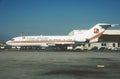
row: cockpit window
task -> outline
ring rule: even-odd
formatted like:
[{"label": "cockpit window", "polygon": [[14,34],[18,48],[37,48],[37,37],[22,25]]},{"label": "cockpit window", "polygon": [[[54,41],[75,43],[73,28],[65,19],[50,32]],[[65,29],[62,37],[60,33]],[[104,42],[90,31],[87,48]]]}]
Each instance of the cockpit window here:
[{"label": "cockpit window", "polygon": [[14,41],[14,39],[11,39],[11,41]]}]

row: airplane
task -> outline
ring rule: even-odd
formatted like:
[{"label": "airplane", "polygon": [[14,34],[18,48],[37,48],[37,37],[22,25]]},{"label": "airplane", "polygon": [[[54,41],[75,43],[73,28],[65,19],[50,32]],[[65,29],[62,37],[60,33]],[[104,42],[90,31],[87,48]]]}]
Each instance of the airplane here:
[{"label": "airplane", "polygon": [[6,44],[11,46],[15,46],[19,48],[24,47],[34,46],[39,47],[37,46],[42,47],[46,47],[53,46],[57,47],[61,49],[65,49],[69,46],[73,46],[74,47],[78,45],[78,44],[80,45],[84,43],[98,42],[99,37],[104,33],[107,28],[116,26],[116,24],[100,23],[97,24],[86,32],[79,34],[71,36],[67,35],[69,36],[65,35],[67,36],[41,36],[43,35],[37,36],[21,36],[15,37],[10,40],[6,42]]}]

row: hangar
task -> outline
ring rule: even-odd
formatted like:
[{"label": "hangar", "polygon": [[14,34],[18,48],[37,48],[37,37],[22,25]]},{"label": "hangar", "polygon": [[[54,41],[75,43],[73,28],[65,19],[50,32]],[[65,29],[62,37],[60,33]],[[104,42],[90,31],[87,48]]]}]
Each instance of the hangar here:
[{"label": "hangar", "polygon": [[[90,49],[96,47],[99,49],[105,49],[116,50],[120,50],[120,30],[106,30],[103,34],[99,39],[98,42],[94,43],[91,43],[85,45]],[[73,30],[73,31],[68,34],[71,35],[78,35],[88,30]]]},{"label": "hangar", "polygon": [[104,34],[100,37],[99,41],[106,42],[116,42],[120,43],[120,30],[106,30]]}]

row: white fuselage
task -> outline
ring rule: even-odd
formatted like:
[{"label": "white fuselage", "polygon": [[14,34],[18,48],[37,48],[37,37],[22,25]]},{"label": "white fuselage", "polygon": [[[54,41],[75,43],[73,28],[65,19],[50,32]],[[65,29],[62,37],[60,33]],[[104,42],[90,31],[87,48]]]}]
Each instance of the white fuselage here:
[{"label": "white fuselage", "polygon": [[82,33],[78,35],[70,36],[41,36],[43,35],[39,36],[21,36],[13,38],[13,39],[6,42],[8,45],[15,46],[43,46],[58,45],[68,45],[75,44],[77,42],[97,42],[99,37],[104,33],[106,29],[112,26],[113,26],[115,25],[104,23],[99,23],[97,24],[86,32]]},{"label": "white fuselage", "polygon": [[38,46],[51,45],[52,45],[56,44],[54,45],[59,44],[74,44],[75,42],[75,37],[73,36],[19,36],[21,37],[16,37],[6,43],[13,46]]}]

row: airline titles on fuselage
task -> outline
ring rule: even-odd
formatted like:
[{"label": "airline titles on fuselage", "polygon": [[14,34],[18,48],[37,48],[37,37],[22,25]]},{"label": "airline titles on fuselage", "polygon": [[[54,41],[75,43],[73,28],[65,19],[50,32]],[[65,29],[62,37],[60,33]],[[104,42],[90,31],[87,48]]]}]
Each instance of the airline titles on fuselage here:
[{"label": "airline titles on fuselage", "polygon": [[73,37],[67,36],[56,36],[58,37],[54,36],[22,36],[22,39],[20,40],[25,41],[49,41],[47,40],[52,41],[74,41]]}]

